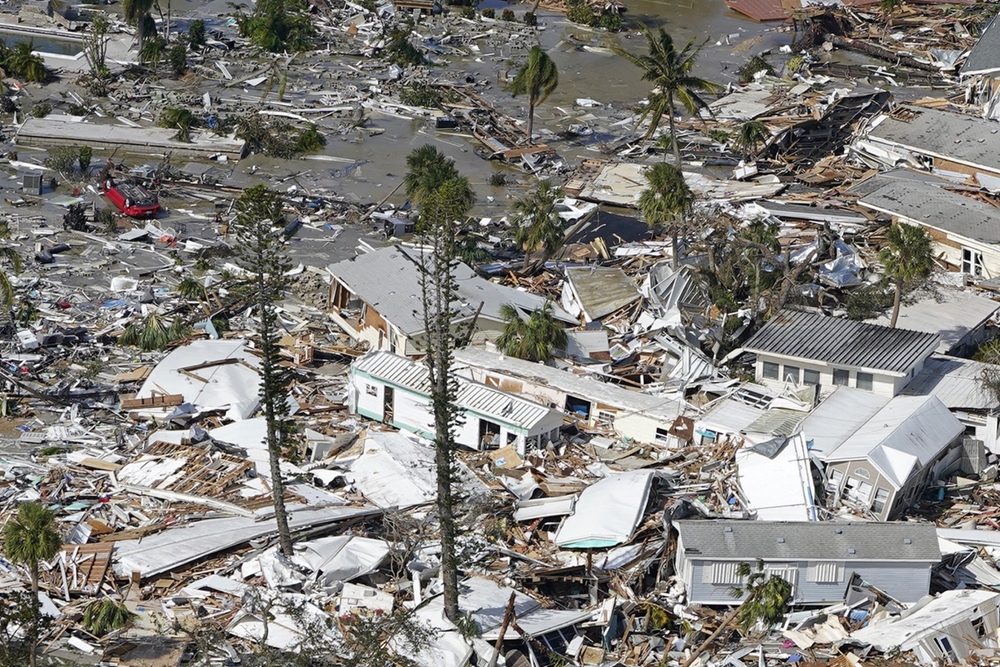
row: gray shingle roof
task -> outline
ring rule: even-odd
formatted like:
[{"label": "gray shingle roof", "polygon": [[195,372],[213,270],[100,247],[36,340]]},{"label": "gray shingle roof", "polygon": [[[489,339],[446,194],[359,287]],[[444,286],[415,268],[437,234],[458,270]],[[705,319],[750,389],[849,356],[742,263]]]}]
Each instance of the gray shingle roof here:
[{"label": "gray shingle roof", "polygon": [[1000,69],[1000,25],[996,16],[983,31],[974,47],[970,52],[960,71],[962,77],[980,73]]},{"label": "gray shingle roof", "polygon": [[834,365],[902,373],[906,373],[920,360],[934,351],[938,343],[938,336],[934,334],[898,329],[804,312],[782,311],[774,317],[743,346],[746,351],[787,356],[816,361]]},{"label": "gray shingle roof", "polygon": [[[406,257],[400,248],[392,246],[373,251],[330,265],[328,271],[362,299],[377,310],[381,316],[410,336],[421,333],[424,329],[421,307],[420,273],[412,260],[421,261],[422,256],[420,248],[408,248],[404,251],[411,259]],[[468,265],[457,263],[454,272],[457,290],[458,321],[474,317],[480,303],[484,303],[479,318],[502,323],[501,306],[511,304],[529,313],[546,303],[543,297],[495,284],[480,277]],[[575,319],[567,315],[557,304],[553,304],[553,313],[556,318],[575,324]]]},{"label": "gray shingle roof", "polygon": [[752,559],[801,559],[858,561],[874,560],[937,562],[941,559],[936,530],[933,525],[904,522],[881,523],[779,522],[724,520],[676,521],[685,555],[687,559],[744,559],[753,567]]},{"label": "gray shingle roof", "polygon": [[886,115],[879,125],[868,132],[869,138],[882,140],[912,149],[920,154],[932,154],[968,164],[985,167],[991,170],[1000,170],[1000,126],[995,121],[937,110],[914,107],[905,107],[917,115],[908,122]]},{"label": "gray shingle roof", "polygon": [[896,180],[859,199],[859,205],[914,220],[931,227],[985,243],[1000,243],[1000,209],[954,192],[949,191],[931,184]]}]

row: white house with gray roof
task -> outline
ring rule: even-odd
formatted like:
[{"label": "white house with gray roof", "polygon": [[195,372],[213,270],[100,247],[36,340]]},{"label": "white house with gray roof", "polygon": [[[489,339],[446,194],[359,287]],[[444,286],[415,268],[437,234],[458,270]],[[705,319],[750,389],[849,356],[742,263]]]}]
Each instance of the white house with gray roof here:
[{"label": "white house with gray roof", "polygon": [[870,324],[808,312],[786,310],[777,314],[744,345],[744,351],[754,353],[756,377],[762,384],[780,388],[789,383],[796,385],[814,385],[820,387],[849,386],[887,397],[897,395],[922,368],[924,360],[938,348],[939,338],[936,334]]},{"label": "white house with gray roof", "polygon": [[762,560],[767,574],[780,576],[792,584],[794,604],[821,606],[844,601],[848,582],[855,573],[868,583],[903,603],[915,602],[928,593],[932,567],[942,558],[934,525],[911,522],[888,523],[781,522],[725,520],[676,521],[673,526],[677,531],[675,572],[686,584],[689,604],[732,605],[739,599],[732,596],[733,587],[745,582],[736,572],[741,562],[755,568],[757,559]]},{"label": "white house with gray roof", "polygon": [[[422,356],[425,329],[423,320],[419,262],[424,261],[421,247],[390,246],[371,251],[331,265],[327,269],[332,278],[328,306],[332,318],[354,339],[368,344],[370,349],[388,351],[407,356]],[[501,309],[509,304],[526,316],[543,306],[546,300],[542,297],[496,284],[482,278],[464,263],[457,263],[454,271],[457,293],[455,327],[465,327],[474,324],[470,342],[477,344],[494,339],[502,329],[504,324]],[[566,324],[576,324],[577,320],[567,314],[557,305],[553,305],[553,316]]]},{"label": "white house with gray roof", "polygon": [[[477,450],[498,449],[509,445],[522,455],[551,441],[558,442],[563,419],[561,412],[519,396],[464,378],[458,378],[455,402],[461,421],[455,432],[457,444]],[[435,430],[428,370],[424,363],[382,351],[373,351],[353,362],[348,375],[348,404],[351,412],[430,439],[434,438]]]}]

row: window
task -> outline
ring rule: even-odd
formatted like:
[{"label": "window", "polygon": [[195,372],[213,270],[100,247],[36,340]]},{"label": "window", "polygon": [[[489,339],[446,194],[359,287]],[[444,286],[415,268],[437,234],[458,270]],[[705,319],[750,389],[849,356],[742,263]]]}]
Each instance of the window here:
[{"label": "window", "polygon": [[833,369],[833,384],[836,386],[849,386],[850,371],[843,369]]},{"label": "window", "polygon": [[808,580],[812,582],[824,584],[835,584],[840,583],[843,578],[843,567],[840,563],[834,562],[816,562],[810,564],[808,570]]},{"label": "window", "polygon": [[962,248],[961,272],[971,275],[973,277],[982,277],[984,272],[983,269],[983,261],[981,252],[968,248]]},{"label": "window", "polygon": [[365,389],[366,394],[370,396],[378,396],[378,391],[376,385],[366,384]]},{"label": "window", "polygon": [[609,428],[614,428],[615,414],[607,411],[599,410],[597,413],[597,419],[600,425],[605,426]]},{"label": "window", "polygon": [[874,500],[870,508],[875,515],[881,515],[885,509],[889,499],[889,491],[883,488],[876,489]]},{"label": "window", "polygon": [[779,364],[765,361],[763,364],[763,378],[778,380],[779,378]]},{"label": "window", "polygon": [[854,475],[862,479],[870,479],[870,472],[866,468],[858,467],[854,470]]},{"label": "window", "polygon": [[808,369],[804,369],[803,374],[803,383],[806,385],[820,385],[820,375],[819,371]]},{"label": "window", "polygon": [[861,481],[848,475],[844,488],[844,497],[848,499],[861,504],[867,506],[873,489],[873,485],[869,483]]},{"label": "window", "polygon": [[978,638],[982,638],[986,636],[987,631],[985,625],[985,617],[980,617],[972,620],[972,626]]},{"label": "window", "polygon": [[856,388],[868,391],[873,391],[873,374],[858,372],[856,376]]},{"label": "window", "polygon": [[959,662],[950,640],[946,636],[934,638],[941,652],[948,662],[954,664]]},{"label": "window", "polygon": [[782,380],[786,382],[792,382],[796,384],[800,383],[800,369],[794,366],[786,365],[785,364],[783,373]]},{"label": "window", "polygon": [[834,469],[830,471],[828,489],[835,492],[839,487],[842,480],[844,476],[841,470]]},{"label": "window", "polygon": [[725,585],[730,586],[742,583],[742,578],[737,573],[740,563],[736,562],[716,562],[718,563],[706,564],[706,568],[711,569],[711,583],[717,585]]},{"label": "window", "polygon": [[655,440],[659,442],[670,442],[671,436],[666,428],[655,428]]}]

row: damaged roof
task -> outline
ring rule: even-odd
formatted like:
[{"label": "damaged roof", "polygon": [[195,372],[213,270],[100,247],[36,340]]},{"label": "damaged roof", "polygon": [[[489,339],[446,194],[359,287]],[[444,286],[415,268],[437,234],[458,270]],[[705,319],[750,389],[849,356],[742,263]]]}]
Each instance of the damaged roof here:
[{"label": "damaged roof", "polygon": [[782,522],[727,520],[686,520],[673,523],[679,533],[679,543],[688,559],[728,560],[753,558],[772,559],[804,559],[856,561],[868,560],[917,561],[938,562],[941,556],[935,527],[931,524],[878,522],[853,523],[819,522]]},{"label": "damaged roof", "polygon": [[922,359],[934,351],[938,344],[939,335],[882,326],[811,313],[786,310],[776,315],[744,345],[745,351],[785,356],[839,366],[877,370],[894,374],[905,374]]},{"label": "damaged roof", "polygon": [[1000,402],[994,394],[984,388],[980,380],[983,370],[991,365],[967,359],[945,356],[934,356],[925,361],[922,369],[906,387],[902,393],[906,395],[919,396],[930,395],[935,396],[950,409],[992,410],[1000,407]]},{"label": "damaged roof", "polygon": [[[639,299],[641,295],[632,280],[618,267],[591,267],[565,268],[567,288],[572,290],[576,303],[582,310],[587,321],[592,321],[613,313]],[[565,307],[570,308],[565,290],[563,297]]]},{"label": "damaged roof", "polygon": [[883,115],[868,133],[870,138],[910,149],[918,153],[943,158],[972,166],[981,166],[993,171],[1000,171],[1000,132],[995,121],[964,115],[920,107],[901,106],[893,114],[903,110],[908,120],[903,120],[895,115]]},{"label": "damaged roof", "polygon": [[965,77],[1000,70],[1000,29],[997,17],[994,17],[981,33],[977,42],[970,52],[960,71],[961,77]]},{"label": "damaged roof", "polygon": [[1000,243],[1000,228],[997,224],[998,211],[996,207],[925,182],[920,183],[907,180],[898,180],[890,183],[861,198],[858,203],[862,206],[890,215],[906,218],[939,230],[989,244]]}]

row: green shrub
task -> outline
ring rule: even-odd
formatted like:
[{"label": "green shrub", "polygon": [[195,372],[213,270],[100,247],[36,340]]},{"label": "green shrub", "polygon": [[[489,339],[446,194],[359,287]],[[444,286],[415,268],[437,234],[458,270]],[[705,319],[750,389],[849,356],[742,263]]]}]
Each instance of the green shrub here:
[{"label": "green shrub", "polygon": [[509,22],[514,22],[516,19],[515,15],[512,9],[508,8],[504,8],[501,14],[501,20]]},{"label": "green shrub", "polygon": [[566,15],[568,20],[574,23],[585,25],[591,25],[594,19],[594,14],[590,7],[584,3],[580,3],[570,7]]},{"label": "green shrub", "polygon": [[430,108],[435,108],[440,106],[442,102],[442,95],[438,89],[425,83],[417,82],[402,89],[400,93],[400,100],[406,105]]},{"label": "green shrub", "polygon": [[175,76],[181,76],[187,72],[187,48],[183,43],[179,42],[171,47],[168,52],[168,61]]},{"label": "green shrub", "polygon": [[37,102],[32,108],[31,111],[32,116],[36,118],[43,118],[51,113],[52,109],[53,109],[52,104],[47,101]]},{"label": "green shrub", "polygon": [[737,75],[740,83],[748,83],[754,80],[754,78],[760,71],[764,71],[767,76],[774,76],[776,72],[767,60],[762,55],[755,55],[746,61],[737,71]]},{"label": "green shrub", "polygon": [[188,40],[189,46],[193,49],[198,49],[206,45],[206,37],[205,22],[199,18],[191,23],[188,30]]},{"label": "green shrub", "polygon": [[460,17],[464,19],[475,19],[476,13],[475,8],[471,6],[465,6],[461,8],[459,13]]},{"label": "green shrub", "polygon": [[315,125],[310,124],[307,128],[301,131],[296,139],[295,146],[296,151],[302,153],[314,153],[318,151],[326,145],[326,138],[317,130]]},{"label": "green shrub", "polygon": [[600,27],[601,27],[610,32],[620,32],[623,26],[623,20],[621,14],[617,12],[605,11],[600,15]]},{"label": "green shrub", "polygon": [[535,13],[531,12],[527,12],[523,17],[523,21],[525,25],[532,27],[537,26],[537,17]]},{"label": "green shrub", "polygon": [[481,14],[483,18],[494,19],[496,15],[495,9],[491,8],[487,8],[482,10]]},{"label": "green shrub", "polygon": [[83,146],[79,148],[78,155],[79,165],[82,172],[87,172],[91,163],[93,155],[93,149],[89,146]]}]

